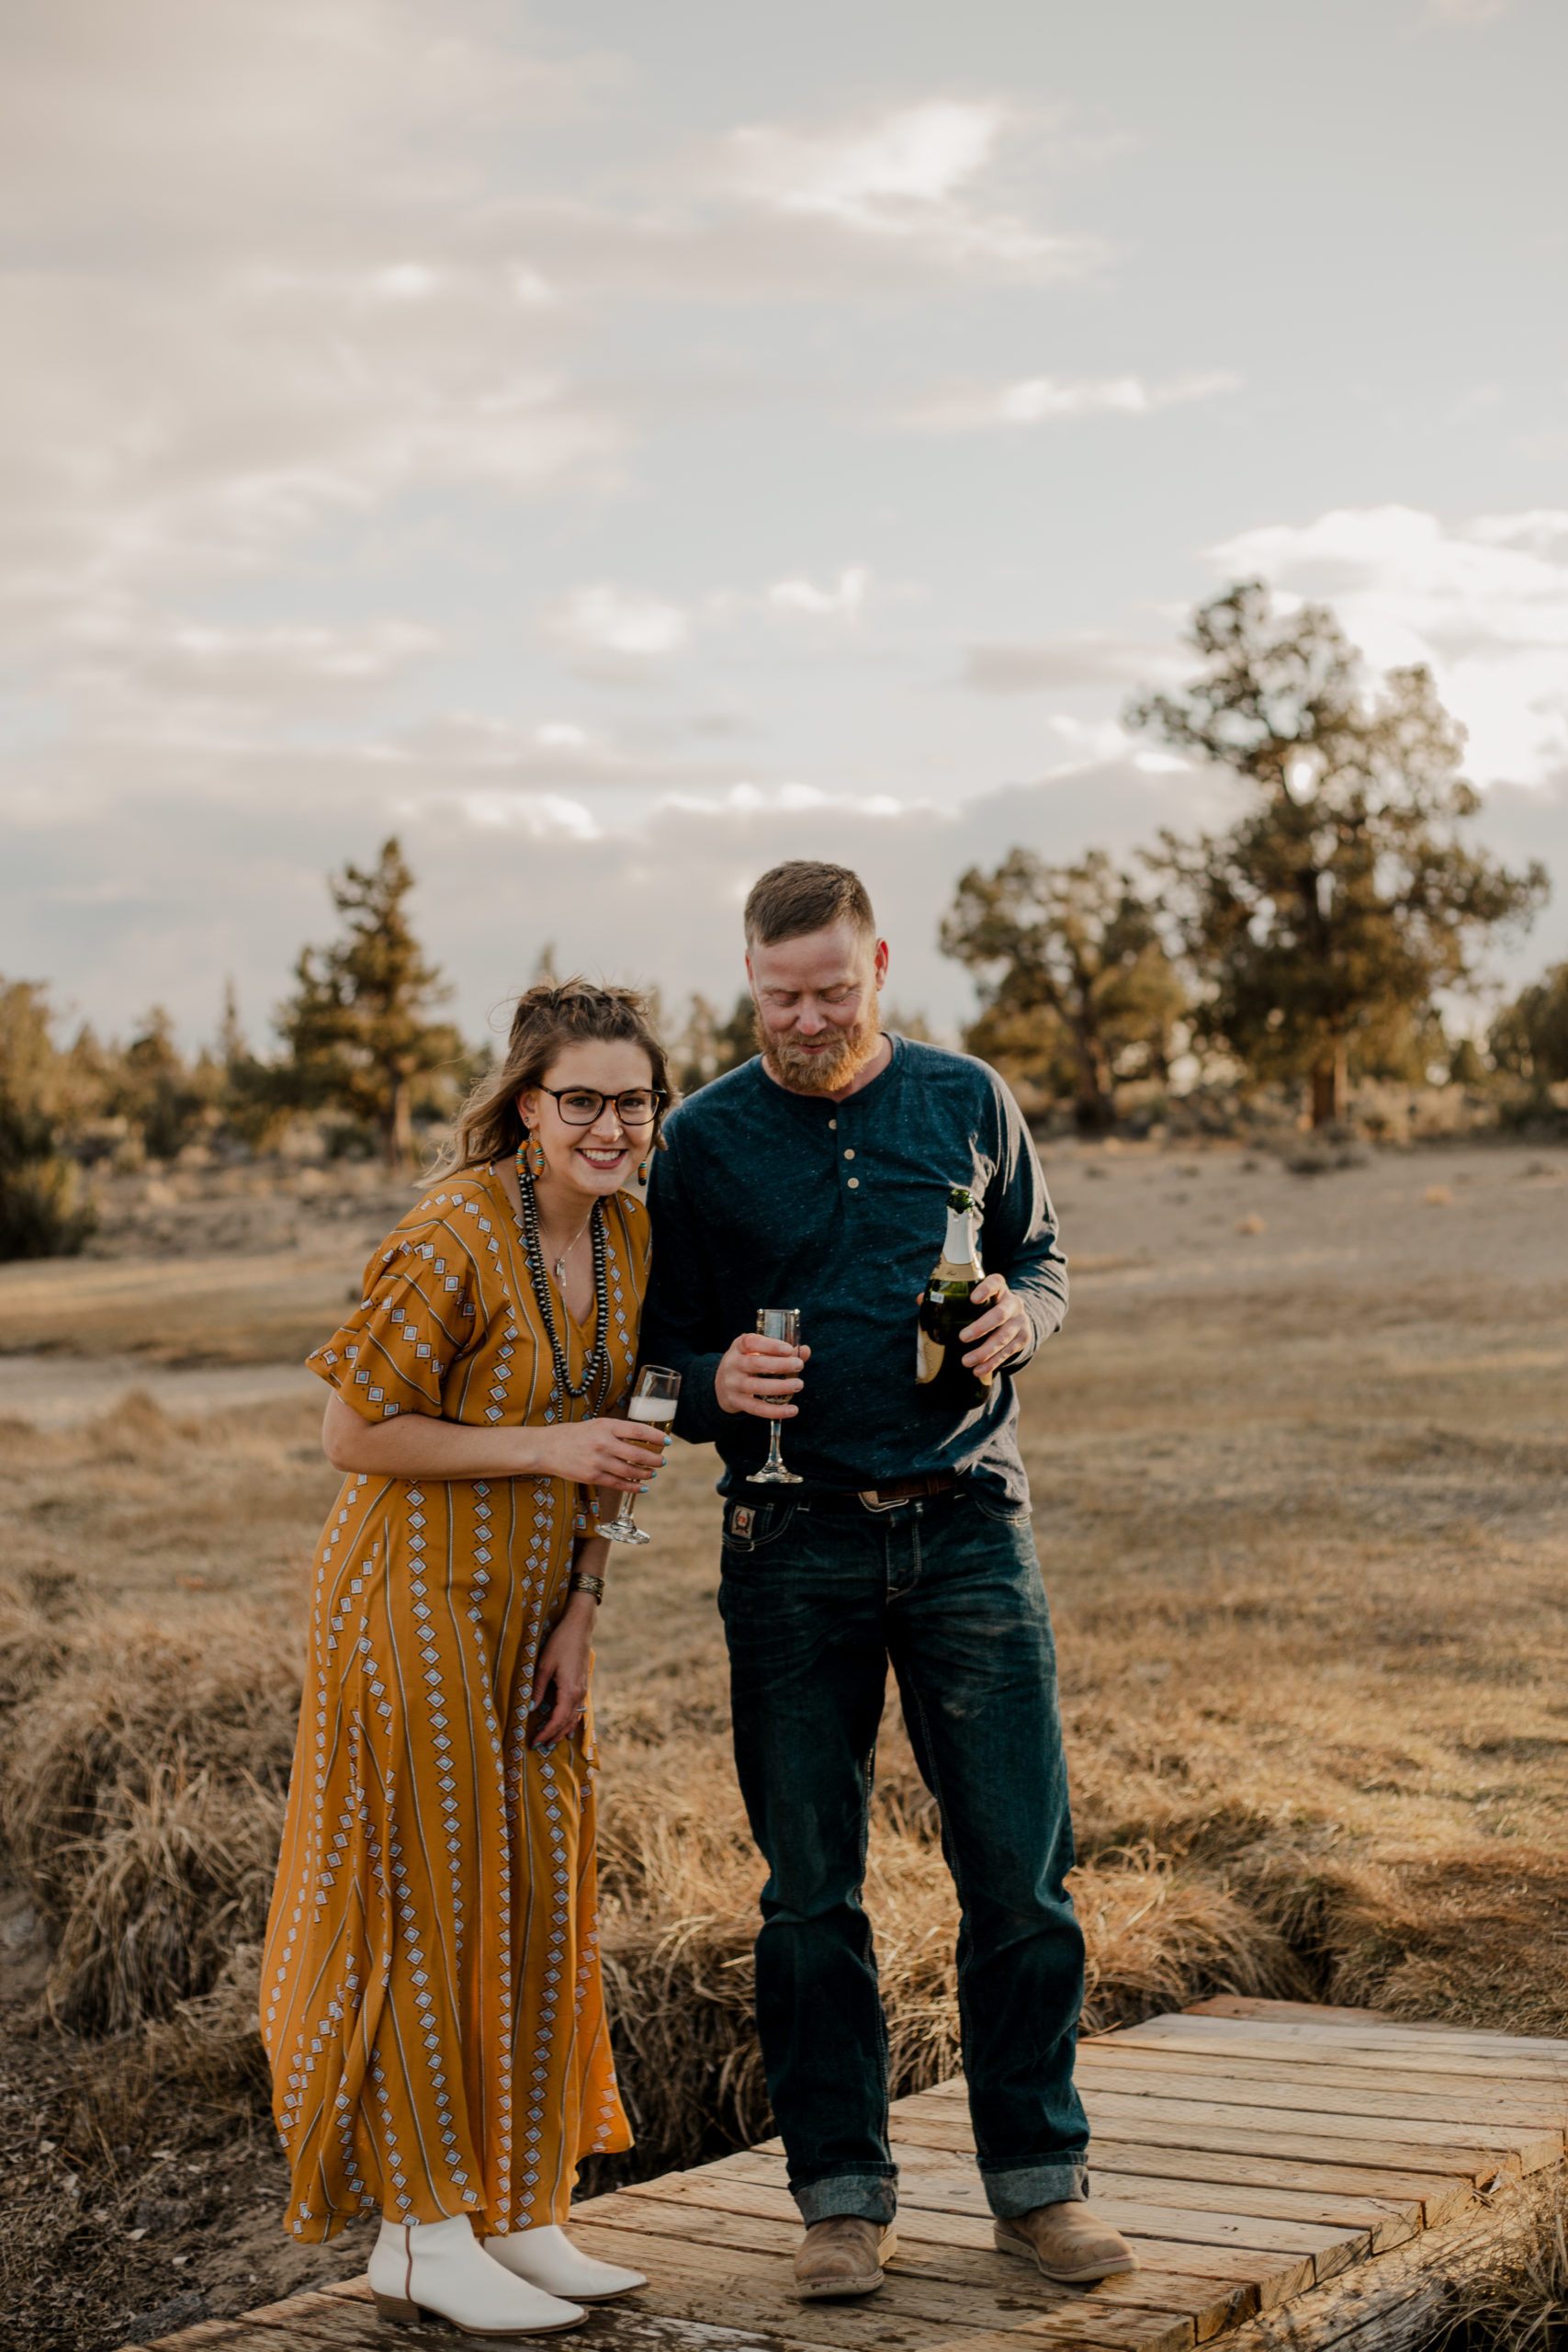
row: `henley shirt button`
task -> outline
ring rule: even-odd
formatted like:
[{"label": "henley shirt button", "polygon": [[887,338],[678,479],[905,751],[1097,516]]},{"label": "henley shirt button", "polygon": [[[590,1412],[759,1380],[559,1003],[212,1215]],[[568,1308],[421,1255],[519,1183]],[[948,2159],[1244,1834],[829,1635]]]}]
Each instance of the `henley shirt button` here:
[{"label": "henley shirt button", "polygon": [[852,1177],[847,1180],[849,1189],[857,1189],[859,1181],[857,1178]]},{"label": "henley shirt button", "polygon": [[837,1126],[837,1121],[836,1117],[830,1117],[828,1123],[829,1129],[836,1132]]},{"label": "henley shirt button", "polygon": [[847,1148],[844,1153],[843,1156],[846,1160],[852,1160],[855,1157],[855,1151],[852,1148]]}]

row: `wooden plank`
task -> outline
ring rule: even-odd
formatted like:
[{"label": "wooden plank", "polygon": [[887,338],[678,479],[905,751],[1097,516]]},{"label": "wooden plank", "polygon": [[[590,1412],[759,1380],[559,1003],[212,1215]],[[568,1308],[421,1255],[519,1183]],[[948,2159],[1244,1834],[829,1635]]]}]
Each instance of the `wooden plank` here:
[{"label": "wooden plank", "polygon": [[1394,2012],[1362,2007],[1295,2002],[1291,2000],[1222,1995],[1209,1997],[1188,2005],[1180,2011],[1163,2013],[1196,2016],[1209,2015],[1243,2018],[1264,2017],[1288,2017],[1310,2021],[1355,2023],[1371,2022],[1403,2024],[1412,2022],[1399,2018]]},{"label": "wooden plank", "polygon": [[1452,2311],[1450,2282],[1484,2259],[1496,2242],[1495,2224],[1471,2218],[1424,2236],[1408,2249],[1315,2290],[1276,2317],[1246,2323],[1229,2340],[1225,2352],[1416,2352],[1433,2340]]},{"label": "wooden plank", "polygon": [[[1299,2132],[1305,2137],[1343,2143],[1401,2145],[1409,2158],[1424,2149],[1432,2119],[1366,2118],[1307,2105],[1296,2107],[1215,2096],[1175,2097],[1163,2088],[1122,2087],[1080,2079],[1078,2085],[1092,2128],[1100,2129],[1100,2120],[1119,2125],[1118,2137],[1139,2137],[1145,2115],[1152,2124],[1179,2123],[1256,2132],[1266,2136],[1263,2153]],[[1562,2155],[1562,2130],[1517,2129],[1479,2121],[1446,2125],[1446,2144],[1463,2151],[1467,2169],[1487,2177],[1487,2157],[1497,2158],[1490,2168],[1534,2170]],[[966,2118],[955,2116],[948,2104],[918,2097],[900,2103],[898,2122],[906,2136],[963,2150],[971,2146]]]},{"label": "wooden plank", "polygon": [[[1038,2346],[1059,2346],[1066,2352],[1084,2342],[1118,2347],[1118,2352],[1189,2352],[1195,2340],[1192,2324],[1187,2319],[1156,2312],[1130,2312],[1115,2315],[1095,2309],[1089,2339],[1085,2337],[1075,2309],[1032,2319],[1025,2329],[1005,2333],[981,2332],[963,2338],[963,2352],[1038,2352]],[[896,2335],[885,2340],[897,2341]]]},{"label": "wooden plank", "polygon": [[[1368,2194],[1362,2187],[1349,2192],[1282,2187],[1261,2179],[1269,2168],[1233,2158],[1216,2177],[1206,2177],[1174,2164],[1167,2175],[1139,2171],[1135,2159],[1144,2152],[1122,2149],[1128,2160],[1120,2172],[1107,2168],[1091,2150],[1098,2176],[1090,2189],[1098,2211],[1110,2198],[1240,2216],[1311,2223],[1367,2233],[1372,2252],[1403,2243],[1424,2226],[1423,2200],[1418,2191],[1401,2199]],[[960,2213],[986,2222],[990,2217],[982,2180],[972,2173],[900,2177],[898,2205],[900,2232],[914,2228],[916,2216]],[[729,2195],[766,2194],[773,2201],[764,2210],[783,2214],[795,2212],[782,2160],[760,2158],[748,2172],[713,2166],[673,2177],[702,2202],[721,2202]],[[645,2194],[660,2184],[641,2184],[627,2193]],[[1382,2176],[1356,2176],[1358,2183]]]},{"label": "wooden plank", "polygon": [[[173,2335],[153,2339],[145,2348],[145,2352],[284,2352],[286,2338],[276,2326],[256,2326],[248,2315],[234,2319],[203,2321]],[[289,2340],[310,2348],[334,2340],[324,2336],[310,2324],[295,2328]],[[423,2352],[423,2346],[410,2346],[410,2352]]]},{"label": "wooden plank", "polygon": [[1556,2088],[1560,2098],[1568,2081],[1568,2057],[1559,2064],[1534,2057],[1481,2057],[1412,2045],[1371,2049],[1331,2030],[1311,2035],[1246,2025],[1218,2031],[1219,2020],[1194,2019],[1184,2031],[1181,2020],[1157,2019],[1080,2044],[1080,2050],[1129,2047],[1185,2052],[1226,2061],[1231,2056],[1274,2060],[1303,2068],[1350,2064],[1393,2079],[1429,2078],[1446,2085],[1450,2077],[1490,2084],[1517,2082]]},{"label": "wooden plank", "polygon": [[[1205,2106],[1191,2113],[1176,2103],[1101,2100],[1089,2157],[1091,2173],[1101,2137],[1147,2149],[1207,2151],[1268,2159],[1285,2144],[1292,2161],[1387,2168],[1403,2174],[1421,2167],[1454,2177],[1473,2188],[1499,2172],[1513,2173],[1521,2169],[1517,2154],[1435,2142],[1321,2135],[1297,2117],[1271,2119],[1247,2110]],[[935,2148],[953,2148],[953,2125],[900,2116],[902,2138]],[[1239,2120],[1217,2122],[1212,2119],[1222,2113]],[[1111,2111],[1122,2105],[1134,2110],[1125,2115]]]},{"label": "wooden plank", "polygon": [[[1013,2327],[1019,2312],[1057,2309],[1086,2291],[1048,2281],[1032,2266],[998,2254],[988,2242],[983,2249],[903,2244],[888,2275],[888,2285],[897,2287],[899,2307],[933,2319],[955,2319],[966,2325]],[[657,2297],[662,2302],[668,2266],[683,2275],[688,2256],[725,2266],[723,2276],[733,2278],[735,2255],[742,2256],[741,2277],[775,2280],[788,2296],[791,2290],[791,2262],[800,2233],[798,2222],[787,2228],[763,2220],[664,2207],[654,2200],[634,2213],[611,2216],[604,2244],[639,2245],[644,2250],[639,2263],[657,2278]],[[1143,2272],[1103,2282],[1090,2290],[1097,2304],[1165,2309],[1198,2319],[1213,2305],[1231,2307],[1239,2289],[1249,2310],[1259,2307],[1255,2283],[1234,2255],[1207,2268],[1184,2249],[1173,2248],[1170,2262],[1151,2262]]]},{"label": "wooden plank", "polygon": [[1452,2218],[1472,2204],[1475,2191],[1469,2177],[1339,2161],[1303,2159],[1292,2143],[1289,2156],[1187,2147],[1177,2143],[1164,2148],[1130,2136],[1124,2138],[1095,2137],[1089,2150],[1090,2194],[1096,2196],[1101,2177],[1122,2171],[1215,2185],[1216,2193],[1228,2187],[1243,2199],[1256,2190],[1300,2191],[1309,2196],[1363,2198],[1387,2205],[1394,2213],[1410,2215],[1418,2228]]},{"label": "wooden plank", "polygon": [[[1184,2206],[1175,2195],[1147,2199],[1128,2193],[1123,2183],[1118,2195],[1095,2199],[1096,2211],[1109,2224],[1129,2237],[1311,2256],[1318,2277],[1329,2276],[1345,2263],[1371,2251],[1369,2229],[1328,2224],[1295,2214],[1269,2217],[1238,2213],[1231,2207]],[[801,2225],[794,2199],[785,2188],[730,2178],[705,2182],[698,2175],[637,2184],[626,2193],[638,2199],[771,2219],[787,2225],[792,2244],[798,2242]],[[920,2208],[901,2200],[897,2225],[900,2245],[966,2246],[980,2252],[994,2252],[993,2222],[988,2211],[959,2213],[947,2209]]]},{"label": "wooden plank", "polygon": [[[1286,2211],[1284,2200],[1298,2198],[1305,2216],[1351,2221],[1371,2230],[1374,2253],[1400,2245],[1421,2228],[1455,2216],[1474,2201],[1470,2181],[1437,2174],[1399,2173],[1348,2165],[1312,2164],[1179,2147],[1161,2149],[1133,2141],[1095,2140],[1089,2151],[1090,2193],[1096,2204],[1122,2173],[1138,2177],[1142,2195],[1167,2193],[1175,2200],[1201,2201],[1217,2211]],[[900,2167],[899,2216],[918,2208],[986,2214],[989,2211],[978,2171],[945,2151],[918,2148],[896,2140],[891,2150]],[[749,2152],[682,2177],[699,2179],[716,2173],[785,2188],[784,2158]]]},{"label": "wooden plank", "polygon": [[[1145,2239],[1130,2233],[1130,2241],[1147,2269],[1172,2282],[1221,2279],[1256,2290],[1258,2308],[1269,2308],[1314,2281],[1312,2255],[1270,2252],[1211,2243],[1193,2246],[1171,2238]],[[595,2219],[677,2243],[682,2250],[698,2245],[791,2258],[801,2236],[798,2220],[784,2223],[748,2215],[648,2199],[604,2199]],[[901,2242],[895,2275],[901,2287],[912,2280],[960,2286],[994,2302],[999,2288],[1012,2287],[989,2324],[1007,2324],[998,2314],[1020,2302],[1055,2304],[1062,2293],[1032,2265],[997,2255],[987,2228],[976,2248]]]},{"label": "wooden plank", "polygon": [[[1125,2137],[1130,2127],[1140,2129],[1139,2116],[1158,2109],[1157,2121],[1206,2128],[1236,2129],[1270,2135],[1275,2145],[1293,2140],[1295,2134],[1344,2147],[1397,2145],[1411,2162],[1427,2153],[1418,2119],[1402,2126],[1396,2119],[1377,2120],[1315,2109],[1196,2098],[1144,2098],[1133,2093],[1093,2087],[1085,2102],[1092,2123],[1117,2124]],[[1522,2132],[1476,2121],[1448,2129],[1449,2143],[1473,2152],[1473,2177],[1489,2178],[1491,2170],[1531,2172],[1562,2159],[1562,2131]]]},{"label": "wooden plank", "polygon": [[1269,2222],[1328,2230],[1337,2240],[1363,2243],[1368,2255],[1404,2243],[1424,2226],[1420,2201],[1398,2205],[1390,2200],[1325,2196],[1269,2187],[1222,2184],[1133,2173],[1107,2173],[1102,2170],[1090,2186],[1095,2211],[1109,2213],[1128,2204],[1208,2213],[1247,2222]]},{"label": "wooden plank", "polygon": [[[1284,2065],[1232,2052],[1201,2057],[1145,2049],[1100,2050],[1076,2067],[1079,2090],[1101,2083],[1108,2091],[1142,2078],[1156,2098],[1223,2098],[1224,2103],[1364,2116],[1375,2124],[1439,2124],[1469,2132],[1481,2123],[1489,2131],[1560,2131],[1568,2113],[1568,2101],[1548,2084],[1507,2084],[1495,2089],[1442,2077],[1420,2091],[1405,2086],[1405,2076],[1389,2076],[1358,2065]],[[1192,2091],[1165,2091],[1172,2084],[1192,2084]]]},{"label": "wooden plank", "polygon": [[[748,2332],[715,2323],[710,2312],[696,2320],[649,2311],[639,2298],[590,2309],[586,2325],[571,2332],[574,2352],[830,2352],[809,2332],[809,2307],[796,2306],[795,2334]],[[336,2331],[326,2338],[313,2329],[309,2335],[283,2324],[265,2337],[265,2352],[288,2352],[295,2343],[315,2351],[330,2344],[334,2352],[452,2352],[455,2346],[473,2340],[482,2346],[515,2341],[493,2337],[466,2338],[440,2321],[387,2324],[378,2318],[372,2301],[339,2301]],[[938,2352],[939,2343],[952,2344],[951,2330],[927,2345],[927,2352]]]},{"label": "wooden plank", "polygon": [[[310,2291],[230,2320],[209,2320],[156,2342],[149,2352],[287,2352],[287,2346],[336,2347],[336,2352],[355,2352],[361,2346],[386,2352],[387,2330],[377,2316],[366,2283],[364,2302],[335,2292]],[[403,2329],[398,2340],[410,2352],[423,2352],[423,2346],[450,2344],[448,2331],[434,2324]]]},{"label": "wooden plank", "polygon": [[[1562,2038],[1513,2035],[1494,2030],[1472,2029],[1441,2023],[1392,2018],[1382,2012],[1326,2011],[1304,2005],[1257,2002],[1245,2005],[1246,2018],[1269,2023],[1282,2031],[1312,2035],[1326,2031],[1341,2032],[1370,2046],[1410,2046],[1416,2037],[1479,2055],[1530,2054],[1568,2062],[1568,2041]],[[1235,2010],[1222,2010],[1217,2003],[1195,2005],[1191,2009],[1162,2014],[1187,2018],[1235,2014]]]},{"label": "wooden plank", "polygon": [[1112,2321],[1111,2342],[1128,2311],[1154,2312],[1192,2324],[1200,2341],[1259,2306],[1248,2288],[1229,2279],[1186,2278],[1179,2283],[1186,2312],[1161,2296],[1172,2282],[1111,2281],[1089,2290],[1055,2287],[1021,2265],[993,2255],[960,2284],[909,2273],[901,2257],[879,2292],[852,2303],[816,2302],[805,2307],[795,2298],[788,2255],[712,2246],[656,2233],[575,2220],[572,2233],[587,2251],[609,2261],[631,2261],[658,2278],[657,2288],[638,2294],[637,2307],[702,2320],[720,2309],[728,2325],[765,2334],[801,2333],[805,2314],[814,2339],[847,2352],[885,2346],[896,2335],[913,2346],[951,2344],[958,2329],[964,2352],[972,2331],[1035,2335],[1042,2322],[1067,2312],[1075,2324],[1072,2341],[1095,2346],[1101,2314]]},{"label": "wooden plank", "polygon": [[[1059,2310],[1010,2313],[1007,2329],[916,2323],[902,2309],[890,2327],[886,2287],[877,2298],[846,2305],[787,2303],[787,2330],[736,2327],[731,2297],[725,2297],[723,2323],[711,2316],[718,2298],[707,2290],[700,2316],[683,2317],[649,2308],[645,2296],[591,2310],[587,2325],[574,2333],[573,2343],[587,2352],[864,2352],[894,2342],[914,2352],[1032,2352],[1032,2347],[1087,2348],[1087,2352],[1190,2352],[1196,2335],[1190,2316],[1153,2308],[1109,2308],[1066,2289]],[[362,2298],[338,2343],[355,2352],[387,2352],[393,2339],[373,2311],[365,2281],[355,2281],[348,2294]],[[457,2340],[447,2327],[399,2324],[395,2335],[399,2352],[444,2352]],[[229,2345],[235,2324],[208,2323],[203,2333],[209,2352]],[[246,2346],[246,2352],[284,2352],[284,2337],[271,2331]]]},{"label": "wooden plank", "polygon": [[1567,2109],[1562,2092],[1550,2086],[1444,2081],[1420,2089],[1363,2066],[1319,2064],[1297,2066],[1231,2052],[1197,2055],[1151,2047],[1101,2045],[1080,2058],[1076,2073],[1079,2089],[1098,2081],[1118,2087],[1134,2081],[1163,2097],[1165,2085],[1191,2085],[1185,2096],[1209,2096],[1251,2104],[1255,2090],[1259,2103],[1319,2109],[1325,2107],[1384,2121],[1410,2120],[1471,2128],[1474,2122],[1527,2130],[1562,2128]]}]

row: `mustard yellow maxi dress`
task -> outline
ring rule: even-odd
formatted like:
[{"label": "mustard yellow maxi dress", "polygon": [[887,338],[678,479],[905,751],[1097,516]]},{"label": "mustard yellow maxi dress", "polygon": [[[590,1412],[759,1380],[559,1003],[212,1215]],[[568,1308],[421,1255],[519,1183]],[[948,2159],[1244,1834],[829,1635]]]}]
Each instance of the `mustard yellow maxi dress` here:
[{"label": "mustard yellow maxi dress", "polygon": [[[631,2145],[609,2048],[598,1951],[592,1718],[545,1750],[529,1746],[528,1719],[536,1659],[564,1605],[575,1536],[586,1531],[592,1498],[558,1477],[417,1480],[349,1474],[314,1555],[305,1693],[263,1967],[260,2023],[274,2077],[274,2115],[292,2175],[287,2225],[300,2240],[329,2240],[353,2217],[378,2206],[396,2222],[470,2213],[487,2235],[565,2220],[580,2159]],[[560,1394],[516,1218],[494,1170],[438,1181],[369,1261],[361,1306],[308,1362],[367,1420],[414,1412],[481,1426],[581,1419],[590,1404]],[[611,1404],[629,1392],[649,1261],[648,1215],[638,1201],[618,1193],[605,1204]],[[593,1340],[552,1288],[553,1316],[576,1384]]]}]

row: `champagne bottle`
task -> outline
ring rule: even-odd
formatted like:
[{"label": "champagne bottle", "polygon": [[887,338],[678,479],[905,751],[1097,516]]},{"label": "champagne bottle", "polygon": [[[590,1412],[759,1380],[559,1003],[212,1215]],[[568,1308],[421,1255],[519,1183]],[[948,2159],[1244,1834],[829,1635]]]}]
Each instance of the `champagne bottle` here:
[{"label": "champagne bottle", "polygon": [[919,1317],[917,1377],[919,1384],[932,1386],[944,1401],[965,1412],[986,1404],[993,1394],[990,1378],[983,1379],[964,1365],[959,1334],[971,1322],[970,1297],[984,1274],[975,1241],[972,1196],[967,1186],[954,1185],[947,1194],[947,1227],[942,1255],[927,1283]]}]

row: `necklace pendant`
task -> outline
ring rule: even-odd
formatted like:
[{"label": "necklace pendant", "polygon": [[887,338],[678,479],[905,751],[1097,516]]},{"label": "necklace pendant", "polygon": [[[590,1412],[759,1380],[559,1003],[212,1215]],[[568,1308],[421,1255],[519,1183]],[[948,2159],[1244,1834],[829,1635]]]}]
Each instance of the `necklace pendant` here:
[{"label": "necklace pendant", "polygon": [[558,1287],[563,1286],[564,1283],[566,1258],[564,1254],[554,1264],[554,1275]]}]

